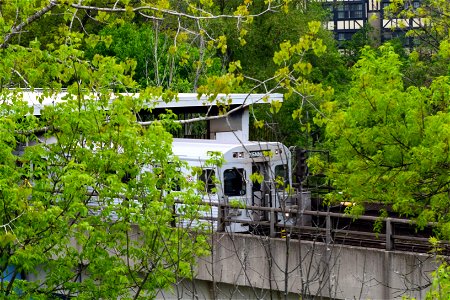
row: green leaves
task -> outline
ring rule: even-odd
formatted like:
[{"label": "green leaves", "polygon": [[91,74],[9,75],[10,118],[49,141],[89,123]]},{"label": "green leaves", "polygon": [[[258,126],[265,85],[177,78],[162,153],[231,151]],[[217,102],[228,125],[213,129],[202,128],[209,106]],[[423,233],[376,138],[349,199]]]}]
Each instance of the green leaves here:
[{"label": "green leaves", "polygon": [[[431,221],[450,222],[447,215],[449,200],[447,195],[449,178],[447,161],[449,156],[448,145],[449,134],[447,125],[450,121],[448,108],[437,104],[444,101],[440,92],[448,88],[448,78],[437,78],[429,89],[412,87],[405,90],[403,86],[403,79],[400,69],[401,64],[392,47],[385,45],[376,50],[365,48],[360,61],[355,65],[353,83],[348,95],[348,106],[346,103],[330,103],[323,106],[330,108],[331,118],[326,124],[327,135],[330,143],[334,145],[333,152],[334,161],[328,169],[328,174],[339,191],[345,190],[350,200],[361,205],[368,202],[376,202],[392,205],[393,209],[403,215],[417,218],[420,227]],[[332,111],[339,104],[343,107],[335,112]],[[319,170],[324,165],[319,163]],[[441,233],[447,237],[446,232]]]},{"label": "green leaves", "polygon": [[16,240],[16,239],[15,235],[11,232],[6,231],[0,235],[0,247],[4,248],[9,246],[9,245],[14,243]]},{"label": "green leaves", "polygon": [[[136,123],[135,111],[140,111],[144,105],[141,100],[125,96],[112,100],[109,92],[96,94],[96,101],[82,89],[68,89],[65,102],[44,108],[39,119],[30,116],[28,121],[24,122],[24,110],[20,101],[3,101],[0,111],[8,110],[2,116],[0,136],[2,162],[0,166],[1,205],[0,224],[3,228],[0,237],[0,259],[17,267],[19,271],[32,272],[40,265],[45,269],[44,285],[38,287],[31,283],[20,286],[23,292],[32,296],[50,293],[59,286],[83,299],[129,297],[130,286],[139,286],[147,294],[153,294],[156,289],[168,287],[178,275],[189,277],[190,268],[184,267],[178,270],[179,265],[190,266],[197,253],[205,253],[206,240],[192,238],[204,234],[198,226],[188,229],[174,227],[178,222],[188,228],[203,210],[193,182],[188,182],[180,172],[181,167],[188,168],[171,154],[171,136],[158,121],[144,129]],[[110,67],[103,66],[103,58],[99,56],[95,72],[116,73],[122,67],[109,60],[105,60]],[[44,136],[23,135],[14,128],[28,129],[37,126],[48,126]],[[174,202],[181,199],[185,200],[184,213],[175,217]],[[30,144],[20,157],[13,151],[24,139]],[[98,79],[86,77],[78,85],[97,87]],[[2,286],[1,294],[6,295],[13,293],[15,287]],[[143,274],[148,274],[148,280],[134,280]],[[90,275],[80,282],[81,273]],[[2,97],[14,98],[7,91]],[[85,68],[87,74],[93,71],[89,68]],[[181,190],[174,192],[177,185]]]},{"label": "green leaves", "polygon": [[250,179],[253,183],[257,183],[261,184],[263,182],[264,178],[263,174],[256,172],[255,172],[250,175]]},{"label": "green leaves", "polygon": [[145,23],[139,25],[126,22],[122,24],[113,23],[105,27],[100,31],[98,36],[94,35],[89,35],[87,46],[91,47],[87,51],[87,57],[92,58],[96,55],[107,56],[113,56],[118,61],[128,64],[131,62],[134,64],[132,76],[135,81],[139,83],[141,87],[154,86],[159,86],[183,92],[191,92],[193,88],[192,83],[194,80],[196,67],[199,57],[199,50],[191,45],[190,37],[186,32],[181,31],[173,38],[171,30],[164,32],[155,31],[153,27]]},{"label": "green leaves", "polygon": [[279,112],[281,108],[282,104],[280,101],[277,101],[275,100],[270,103],[271,105],[270,112],[273,114],[275,114]]},{"label": "green leaves", "polygon": [[433,279],[430,291],[427,294],[426,299],[441,299],[447,297],[450,293],[450,266],[446,262],[442,262],[442,264],[432,274]]},{"label": "green leaves", "polygon": [[291,55],[291,49],[292,47],[290,41],[286,41],[280,44],[280,51],[275,52],[273,59],[276,64],[279,65],[281,65],[283,61],[284,62],[290,59]]},{"label": "green leaves", "polygon": [[[312,123],[309,114],[318,114],[315,118],[317,124],[323,120],[323,113],[317,108],[333,94],[333,89],[329,88],[324,88],[321,84],[314,81],[314,72],[318,69],[313,67],[311,61],[324,54],[327,49],[319,35],[321,26],[319,22],[313,21],[308,23],[308,32],[304,34],[299,38],[297,43],[292,43],[292,41],[286,41],[280,44],[280,50],[274,53],[273,60],[279,67],[275,72],[274,78],[279,86],[283,89],[285,102],[288,100],[293,103],[287,108],[288,112],[284,112],[292,115],[293,123],[297,128],[291,132],[296,132],[300,135],[304,135],[303,131],[308,136],[312,129]],[[280,103],[272,103],[269,110],[272,115],[281,111],[281,107]],[[280,123],[286,123],[285,119]],[[298,140],[298,136],[292,138]]]}]

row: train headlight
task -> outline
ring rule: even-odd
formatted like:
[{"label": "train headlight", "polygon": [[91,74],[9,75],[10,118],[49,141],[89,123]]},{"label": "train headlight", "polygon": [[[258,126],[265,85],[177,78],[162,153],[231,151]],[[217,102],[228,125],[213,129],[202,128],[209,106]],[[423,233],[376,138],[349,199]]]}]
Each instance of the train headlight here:
[{"label": "train headlight", "polygon": [[233,158],[244,158],[244,152],[233,152]]}]

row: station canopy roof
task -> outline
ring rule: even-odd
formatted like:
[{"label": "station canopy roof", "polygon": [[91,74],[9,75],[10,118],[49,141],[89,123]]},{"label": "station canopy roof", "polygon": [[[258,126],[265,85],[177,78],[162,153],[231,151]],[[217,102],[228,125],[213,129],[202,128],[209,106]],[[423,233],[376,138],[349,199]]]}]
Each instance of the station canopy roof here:
[{"label": "station canopy roof", "polygon": [[[197,93],[179,93],[176,100],[165,102],[160,98],[149,99],[149,106],[153,109],[171,109],[194,108],[201,108],[214,107],[218,105],[218,103],[234,106],[247,106],[258,103],[262,103],[274,101],[283,102],[283,95],[275,93],[271,94],[218,94],[216,98],[211,101],[211,97],[207,95],[201,95],[199,98]],[[34,115],[40,115],[40,111],[44,106],[53,105],[66,101],[67,97],[67,93],[65,92],[55,94],[50,97],[43,97],[43,93],[39,90],[29,91],[22,91],[23,100],[29,103],[29,105],[34,107]],[[139,94],[124,94],[119,95],[139,97]],[[111,94],[111,99],[117,98],[117,94]]]}]

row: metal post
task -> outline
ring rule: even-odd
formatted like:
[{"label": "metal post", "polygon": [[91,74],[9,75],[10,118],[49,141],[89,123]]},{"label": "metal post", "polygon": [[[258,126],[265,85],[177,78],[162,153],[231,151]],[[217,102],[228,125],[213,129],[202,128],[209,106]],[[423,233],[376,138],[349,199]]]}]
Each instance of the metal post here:
[{"label": "metal post", "polygon": [[[264,203],[260,206],[267,207],[272,207],[270,206],[269,205],[270,201],[269,194],[264,194],[266,195],[262,195]],[[262,219],[267,221],[268,220],[271,218],[270,213],[270,212],[265,211],[261,212],[260,210],[260,214],[264,215]]]},{"label": "metal post", "polygon": [[270,213],[270,237],[276,237],[275,225],[276,219],[276,212],[273,210],[271,210]]},{"label": "metal post", "polygon": [[391,218],[386,218],[386,249],[387,251],[391,251],[393,249],[392,232],[392,227]]},{"label": "metal post", "polygon": [[217,232],[224,232],[225,230],[225,209],[223,205],[224,204],[219,204],[218,211],[217,229]]},{"label": "metal post", "polygon": [[326,220],[326,243],[327,245],[331,243],[332,242],[331,231],[332,227],[331,220],[331,216],[328,214],[327,213]]}]

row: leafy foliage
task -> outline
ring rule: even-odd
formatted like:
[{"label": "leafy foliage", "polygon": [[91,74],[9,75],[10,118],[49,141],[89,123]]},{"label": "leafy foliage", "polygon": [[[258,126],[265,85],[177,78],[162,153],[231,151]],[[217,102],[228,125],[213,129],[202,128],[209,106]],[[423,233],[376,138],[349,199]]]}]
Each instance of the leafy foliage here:
[{"label": "leafy foliage", "polygon": [[[199,60],[200,56],[199,49],[190,45],[186,34],[179,34],[176,38],[176,44],[172,44],[173,40],[168,34],[162,32],[158,34],[158,29],[150,26],[145,23],[139,26],[135,24],[126,23],[121,25],[114,24],[103,29],[99,32],[100,41],[107,41],[94,44],[95,48],[88,49],[88,58],[98,54],[112,56],[121,61],[126,61],[132,58],[136,63],[136,67],[134,71],[133,78],[138,82],[141,87],[154,86],[161,86],[179,92],[191,92],[195,89],[193,85],[196,73],[195,62]],[[214,63],[219,63],[217,59],[210,58],[211,62],[211,69],[214,69]]]},{"label": "leafy foliage", "polygon": [[[202,210],[194,184],[187,181],[178,169],[184,164],[171,154],[171,137],[158,121],[146,129],[137,124],[134,111],[142,107],[142,100],[124,97],[113,101],[77,96],[67,100],[64,104],[45,108],[39,121],[29,115],[30,121],[52,126],[43,136],[25,136],[16,133],[21,126],[26,106],[19,103],[14,104],[4,102],[2,106],[2,191],[0,219],[4,230],[0,237],[1,272],[13,264],[17,273],[33,273],[40,269],[45,270],[46,277],[35,281],[19,281],[11,285],[2,285],[1,293],[10,297],[24,295],[35,297],[54,293],[75,294],[82,299],[127,297],[133,295],[154,296],[159,289],[167,288],[176,281],[177,276],[190,277],[194,257],[205,253],[206,246],[202,228],[192,224]],[[29,144],[22,155],[14,154],[17,146],[24,145],[23,140]],[[175,202],[182,198],[185,205],[175,216]]]},{"label": "leafy foliage", "polygon": [[[326,131],[335,161],[328,170],[328,174],[336,186],[338,193],[330,195],[330,199],[340,201],[346,199],[361,205],[367,202],[380,202],[392,206],[394,210],[404,215],[415,217],[422,227],[429,221],[439,221],[444,227],[448,226],[448,200],[449,176],[448,169],[449,149],[448,145],[450,133],[448,127],[450,116],[447,97],[443,97],[442,90],[447,90],[450,81],[448,77],[436,78],[430,88],[404,87],[398,56],[389,45],[381,46],[378,51],[366,48],[354,69],[354,79],[348,95],[348,103],[329,103],[323,106],[324,111],[332,112],[330,118],[318,118],[315,122],[326,124]],[[442,229],[441,234],[448,239],[447,231]]]},{"label": "leafy foliage", "polygon": [[400,0],[391,1],[391,2],[385,11],[387,15],[393,18],[401,18],[414,20],[415,28],[407,32],[407,36],[414,37],[417,50],[430,53],[430,50],[435,53],[440,49],[444,49],[447,44],[447,40],[449,31],[448,19],[450,7],[449,3],[447,1],[435,0],[414,3],[407,1]]},{"label": "leafy foliage", "polygon": [[[75,295],[81,299],[152,298],[161,289],[167,289],[180,278],[192,276],[192,266],[196,256],[206,254],[208,249],[204,226],[196,220],[203,209],[195,184],[187,181],[178,170],[187,167],[171,154],[171,135],[164,129],[171,126],[171,120],[157,121],[145,128],[139,125],[136,118],[138,111],[152,107],[152,100],[174,94],[153,86],[140,90],[140,98],[114,95],[112,91],[136,91],[140,86],[133,78],[138,64],[127,55],[116,57],[99,54],[86,54],[85,47],[99,42],[109,45],[108,36],[86,35],[70,26],[70,18],[54,25],[49,32],[58,32],[51,41],[48,36],[28,38],[29,43],[21,43],[19,30],[33,22],[47,22],[39,17],[56,9],[56,2],[30,1],[2,4],[0,19],[4,31],[0,36],[0,100],[0,175],[0,206],[0,272],[1,276],[0,295],[9,299],[21,298],[48,299],[54,294]],[[64,93],[63,103],[42,109],[40,117],[33,117],[33,108],[23,101],[23,88],[43,88],[35,104]],[[76,19],[75,9],[71,0],[58,5],[58,13],[65,9]],[[21,274],[40,275],[36,280],[23,280]],[[184,205],[176,210],[175,201],[183,200]]]},{"label": "leafy foliage", "polygon": [[[319,21],[326,15],[316,5],[301,1],[166,1],[67,1],[7,1],[0,7],[0,194],[0,227],[0,273],[9,272],[10,278],[0,286],[1,296],[45,298],[55,293],[76,294],[80,299],[151,297],[181,277],[190,277],[194,256],[205,254],[206,240],[202,226],[196,220],[203,209],[197,191],[206,187],[187,181],[178,171],[186,166],[171,154],[171,135],[166,131],[176,129],[171,112],[146,127],[138,126],[137,115],[143,108],[152,110],[153,100],[161,96],[164,101],[176,98],[176,91],[196,91],[212,100],[217,94],[244,91],[283,92],[286,103],[273,102],[264,109],[253,109],[253,126],[267,131],[267,123],[279,123],[288,145],[315,146],[324,129],[333,160],[330,167],[317,157],[311,170],[326,171],[336,188],[329,201],[349,201],[356,204],[348,208],[353,213],[362,214],[364,202],[383,202],[402,214],[413,217],[423,226],[429,221],[439,221],[443,238],[449,238],[449,101],[447,3],[430,1],[431,9],[405,10],[426,18],[437,18],[413,34],[420,36],[430,28],[437,43],[400,57],[391,44],[375,49],[365,48],[359,55],[357,47],[364,44],[367,31],[352,46],[352,73],[348,72],[330,37]],[[33,117],[31,108],[22,102],[22,88],[43,88],[40,101],[64,91],[64,104],[47,107],[39,118]],[[19,276],[22,271],[29,274],[44,269],[46,277],[24,282]],[[116,95],[116,91],[141,93],[139,98]],[[219,111],[226,114],[231,100],[225,97]],[[174,214],[177,200],[185,202]],[[403,7],[403,1],[393,1],[393,6]],[[191,225],[189,232],[176,224]],[[257,182],[262,179],[256,173],[251,179]]]},{"label": "leafy foliage", "polygon": [[[188,182],[179,170],[188,168],[172,154],[170,130],[176,128],[171,112],[143,128],[137,120],[140,110],[152,110],[154,99],[172,100],[177,97],[175,91],[198,91],[213,100],[217,94],[247,90],[242,64],[238,59],[231,61],[224,60],[231,40],[219,29],[224,18],[229,19],[238,32],[240,45],[245,45],[248,31],[255,18],[281,10],[287,13],[290,1],[266,1],[257,5],[248,0],[234,2],[227,15],[217,15],[225,11],[212,1],[154,1],[150,2],[118,1],[6,1],[0,8],[0,169],[0,227],[0,271],[1,277],[0,295],[9,298],[48,299],[54,294],[75,295],[81,299],[122,299],[153,298],[159,290],[168,288],[180,278],[190,278],[196,256],[207,254],[207,228],[197,220],[203,209],[198,192],[201,184]],[[325,47],[318,35],[321,25],[317,22],[311,24],[304,36],[291,44],[286,42],[275,55],[271,86],[278,88],[281,81],[284,90],[292,94],[298,89],[302,94],[321,89],[308,80],[312,69],[304,56],[325,53]],[[39,118],[33,115],[33,108],[21,101],[25,94],[22,88],[40,92],[38,99],[32,99],[40,110],[42,102],[63,95],[62,103],[51,105],[41,110]],[[273,113],[280,112],[281,102],[269,105]],[[140,97],[132,97],[116,92],[138,92]],[[28,276],[40,276],[28,281],[22,279],[22,272]],[[227,98],[220,108],[225,113],[229,106]]]},{"label": "leafy foliage", "polygon": [[440,265],[437,270],[433,272],[433,280],[431,289],[427,295],[426,299],[443,299],[447,298],[450,294],[450,282],[449,278],[450,272],[450,268],[446,263]]}]

